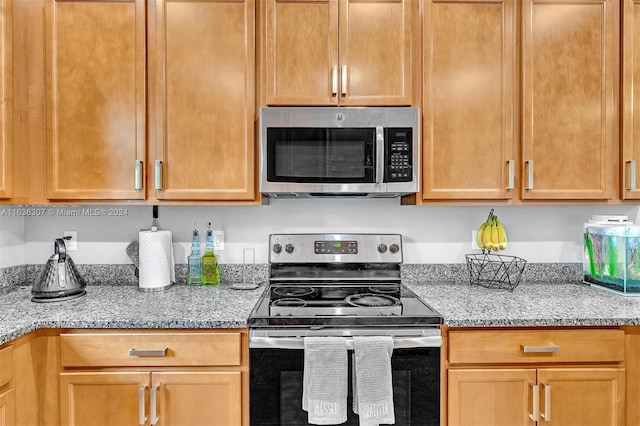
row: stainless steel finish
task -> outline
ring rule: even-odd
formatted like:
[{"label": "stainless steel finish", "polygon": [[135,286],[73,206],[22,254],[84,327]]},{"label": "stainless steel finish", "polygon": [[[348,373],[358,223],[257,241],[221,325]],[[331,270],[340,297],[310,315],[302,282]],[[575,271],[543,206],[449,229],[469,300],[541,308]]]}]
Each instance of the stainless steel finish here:
[{"label": "stainless steel finish", "polygon": [[529,383],[532,390],[532,413],[529,414],[529,418],[535,422],[539,421],[539,410],[540,412],[539,403],[539,386],[533,383]]},{"label": "stainless steel finish", "polygon": [[134,189],[137,190],[141,190],[143,189],[142,184],[142,168],[143,162],[140,160],[135,160],[134,177]]},{"label": "stainless steel finish", "polygon": [[[398,234],[271,234],[269,238],[269,263],[316,263],[320,262],[327,263],[347,262],[370,263],[402,263],[403,259],[402,246],[402,236]],[[314,254],[314,245],[316,241],[356,241],[358,245],[358,254]],[[389,246],[396,244],[400,249],[395,253],[389,250],[383,253],[379,252],[377,248],[380,243]],[[273,250],[277,245],[284,246],[291,243],[295,249],[291,252]],[[343,280],[356,279],[363,279],[363,274],[356,277],[345,277],[343,273],[339,278]],[[304,277],[304,279],[313,281],[313,277]],[[389,277],[379,277],[378,280],[385,280]],[[300,277],[290,277],[294,280],[300,280]],[[375,276],[370,279],[376,280]]]},{"label": "stainless steel finish", "polygon": [[147,418],[145,414],[145,391],[147,387],[148,386],[142,386],[138,388],[139,406],[139,425],[145,425],[147,420]]},{"label": "stainless steel finish", "polygon": [[514,160],[507,160],[508,168],[508,183],[506,188],[507,190],[511,190],[515,188],[515,184],[514,165]]},{"label": "stainless steel finish", "polygon": [[341,92],[342,96],[346,96],[347,94],[347,67],[346,65],[342,65],[341,76]]},{"label": "stainless steel finish", "polygon": [[[271,303],[270,312],[272,315],[295,316],[299,316],[308,315],[311,308],[314,315],[356,315],[363,312],[363,307],[349,306],[317,306],[311,301],[306,301],[299,299],[302,303],[298,306],[280,306],[276,303],[286,299],[280,299]],[[376,306],[366,307],[366,314],[369,316],[402,315],[402,307],[396,303],[395,305],[385,306]]]},{"label": "stainless steel finish", "polygon": [[384,159],[384,128],[378,125],[376,128],[376,184],[382,184],[384,180],[384,166],[385,168]]},{"label": "stainless steel finish", "polygon": [[629,174],[628,179],[628,183],[626,187],[627,190],[634,190],[637,188],[636,183],[637,182],[636,177],[636,160],[632,160],[625,163],[628,165]]},{"label": "stainless steel finish", "polygon": [[551,386],[547,383],[540,383],[544,389],[544,412],[540,413],[540,417],[545,421],[551,421]]},{"label": "stainless steel finish", "polygon": [[177,283],[173,282],[163,287],[146,287],[144,288],[139,286],[138,285],[137,290],[144,293],[151,293],[164,291],[169,289],[173,287]]},{"label": "stainless steel finish", "polygon": [[337,96],[338,92],[338,79],[337,66],[333,65],[331,72],[332,84],[332,96]]},{"label": "stainless steel finish", "polygon": [[155,174],[154,172],[155,179],[155,183],[154,188],[157,190],[162,190],[162,161],[160,160],[155,160]]},{"label": "stainless steel finish", "polygon": [[525,162],[528,172],[528,176],[526,189],[529,190],[533,190],[534,188],[534,164],[533,160],[529,160]]},{"label": "stainless steel finish", "polygon": [[128,356],[147,357],[165,357],[168,348],[166,348],[158,350],[138,350],[134,348],[132,348],[128,350]]},{"label": "stainless steel finish", "polygon": [[559,351],[559,346],[552,343],[548,344],[550,345],[540,346],[521,345],[521,350],[526,353],[555,353]]},{"label": "stainless steel finish", "polygon": [[403,348],[442,347],[442,338],[439,328],[421,329],[383,329],[377,328],[323,329],[317,330],[288,328],[276,330],[264,330],[250,329],[249,339],[251,348],[304,349],[304,337],[319,336],[334,336],[345,337],[348,348],[353,349],[353,336],[392,336],[394,341],[394,349]]},{"label": "stainless steel finish", "polygon": [[[327,196],[346,196],[368,198],[386,198],[415,193],[419,191],[420,151],[421,140],[419,124],[420,112],[418,108],[409,107],[269,107],[262,107],[260,113],[260,190],[263,194],[274,197],[309,198]],[[271,182],[267,180],[266,160],[267,156],[267,127],[324,127],[328,128],[357,127],[412,127],[413,172],[410,182],[382,182],[378,176],[375,183],[331,184],[297,183]]]},{"label": "stainless steel finish", "polygon": [[38,302],[47,302],[74,298],[79,297],[85,294],[86,282],[79,272],[72,258],[66,254],[66,247],[63,238],[57,238],[54,243],[54,254],[48,260],[34,284],[31,291],[33,297],[31,301]]},{"label": "stainless steel finish", "polygon": [[158,387],[157,385],[150,388],[150,425],[156,425],[160,419],[157,415],[157,393],[159,386]]}]

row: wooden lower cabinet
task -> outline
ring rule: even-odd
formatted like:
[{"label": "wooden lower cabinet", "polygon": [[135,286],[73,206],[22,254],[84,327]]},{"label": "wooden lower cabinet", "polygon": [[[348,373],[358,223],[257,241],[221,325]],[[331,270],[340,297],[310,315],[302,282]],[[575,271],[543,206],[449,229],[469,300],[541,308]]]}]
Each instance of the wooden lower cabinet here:
[{"label": "wooden lower cabinet", "polygon": [[0,426],[11,426],[16,424],[16,410],[15,393],[15,389],[12,388],[4,392],[0,393]]},{"label": "wooden lower cabinet", "polygon": [[154,425],[218,425],[222,426],[241,425],[242,414],[241,399],[241,372],[184,372],[62,372],[60,378],[61,425],[123,425],[127,424]]},{"label": "wooden lower cabinet", "polygon": [[506,425],[531,425],[604,426],[625,425],[625,335],[623,330],[610,328],[549,328],[523,329],[448,329],[447,334],[447,417],[449,425]]},{"label": "wooden lower cabinet", "polygon": [[556,368],[534,369],[505,368],[503,369],[450,369],[448,375],[449,425],[535,425],[537,420],[540,424],[597,426],[625,424],[620,414],[619,402],[624,394],[624,368]]}]

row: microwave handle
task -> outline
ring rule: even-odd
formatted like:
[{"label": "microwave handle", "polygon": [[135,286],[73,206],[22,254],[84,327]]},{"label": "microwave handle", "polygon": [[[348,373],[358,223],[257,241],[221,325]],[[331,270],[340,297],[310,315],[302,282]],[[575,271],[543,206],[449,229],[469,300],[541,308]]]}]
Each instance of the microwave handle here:
[{"label": "microwave handle", "polygon": [[385,155],[385,151],[384,128],[380,126],[376,126],[376,170],[375,183],[384,183]]}]

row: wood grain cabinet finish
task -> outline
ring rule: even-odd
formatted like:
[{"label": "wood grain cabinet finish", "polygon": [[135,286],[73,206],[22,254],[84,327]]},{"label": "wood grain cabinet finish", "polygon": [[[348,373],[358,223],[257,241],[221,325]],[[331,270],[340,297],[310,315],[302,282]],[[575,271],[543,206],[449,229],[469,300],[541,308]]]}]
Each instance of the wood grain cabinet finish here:
[{"label": "wood grain cabinet finish", "polygon": [[156,0],[152,34],[150,56],[155,64],[154,71],[150,76],[152,125],[151,134],[156,154],[149,173],[153,176],[155,197],[159,200],[209,200],[252,201],[256,199],[255,176],[254,116],[255,112],[255,5],[253,1],[219,0],[186,1],[182,0]]},{"label": "wood grain cabinet finish", "polygon": [[623,119],[622,130],[622,179],[622,199],[640,199],[640,183],[637,176],[637,170],[640,160],[640,0],[623,0],[622,37],[622,98],[623,110],[622,115]]},{"label": "wood grain cabinet finish", "polygon": [[142,186],[143,173],[136,173],[136,162],[145,160],[146,95],[145,0],[98,1],[67,0],[63,1],[45,0],[46,48],[46,146],[47,150],[46,171],[47,186],[46,195],[48,200],[65,199],[91,200],[96,199],[143,199],[145,195]]},{"label": "wood grain cabinet finish", "polygon": [[611,426],[625,425],[625,332],[619,329],[596,329],[562,330],[550,329],[510,330],[448,330],[447,411],[448,422],[452,425],[533,425],[537,424]]},{"label": "wood grain cabinet finish", "polygon": [[13,143],[13,80],[12,27],[12,6],[13,0],[2,0],[0,3],[2,7],[0,11],[0,97],[1,102],[0,105],[0,199],[12,199],[14,194],[13,187],[14,172]]},{"label": "wood grain cabinet finish", "polygon": [[413,15],[418,16],[419,2],[410,0],[295,0],[266,0],[265,23],[265,88],[267,105],[340,105],[363,106],[388,105],[411,105],[412,101],[414,57],[413,52],[419,31],[413,29]]},{"label": "wood grain cabinet finish", "polygon": [[514,0],[481,1],[473,0],[426,0],[424,4],[423,37],[423,144],[422,199],[511,199],[517,191],[515,187],[515,130],[514,125],[516,106],[516,4]]},{"label": "wood grain cabinet finish", "polygon": [[16,394],[14,386],[14,373],[13,350],[13,346],[9,345],[0,350],[0,426],[12,426],[16,424]]},{"label": "wood grain cabinet finish", "polygon": [[618,83],[619,0],[525,0],[523,4],[522,43],[523,104],[522,167],[522,200],[544,199],[603,200],[612,198],[617,175],[616,142]]}]

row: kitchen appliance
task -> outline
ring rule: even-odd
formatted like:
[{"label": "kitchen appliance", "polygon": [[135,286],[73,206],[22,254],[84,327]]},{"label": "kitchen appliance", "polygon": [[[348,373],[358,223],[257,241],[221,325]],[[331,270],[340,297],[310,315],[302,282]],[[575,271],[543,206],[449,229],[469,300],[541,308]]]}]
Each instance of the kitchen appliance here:
[{"label": "kitchen appliance", "polygon": [[334,107],[268,107],[260,109],[260,190],[265,195],[278,198],[315,197],[345,197],[388,198],[418,192],[420,132],[419,127],[419,109],[410,107],[378,107],[356,108]]},{"label": "kitchen appliance", "polygon": [[56,238],[54,244],[54,254],[50,256],[39,276],[32,287],[32,302],[50,302],[74,299],[86,294],[86,282],[78,271],[74,262],[71,257],[67,255],[64,238]]},{"label": "kitchen appliance", "polygon": [[[269,237],[269,255],[270,271],[268,285],[249,318],[250,396],[250,424],[254,426],[277,425],[307,425],[307,413],[302,410],[302,392],[304,372],[304,338],[310,336],[342,336],[351,350],[354,336],[392,336],[394,348],[391,362],[396,425],[440,425],[440,385],[441,315],[402,284],[400,269],[403,257],[402,236],[397,234],[274,234]],[[358,415],[349,409],[346,425],[358,425]],[[346,405],[351,407],[354,392],[350,388]],[[352,381],[353,367],[350,360],[348,384]]]}]

